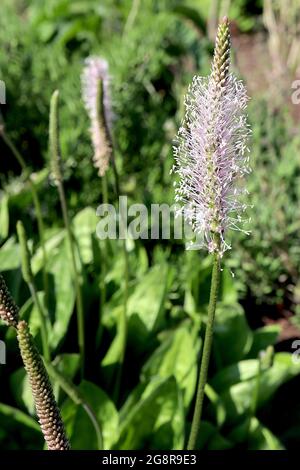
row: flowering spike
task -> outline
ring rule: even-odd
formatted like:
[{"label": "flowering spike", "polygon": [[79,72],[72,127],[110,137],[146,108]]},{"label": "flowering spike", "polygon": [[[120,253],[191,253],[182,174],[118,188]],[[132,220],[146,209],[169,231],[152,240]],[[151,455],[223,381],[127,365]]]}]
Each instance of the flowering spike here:
[{"label": "flowering spike", "polygon": [[69,450],[70,446],[66,436],[62,420],[54,396],[48,376],[41,358],[38,352],[33,339],[30,333],[28,325],[25,321],[20,321],[17,326],[18,340],[21,354],[25,368],[28,374],[37,414],[42,431],[49,450]]},{"label": "flowering spike", "polygon": [[49,146],[53,178],[56,185],[58,185],[63,181],[61,166],[60,146],[59,141],[59,120],[58,113],[59,91],[55,90],[51,97],[50,105],[49,128]]},{"label": "flowering spike", "polygon": [[2,275],[0,275],[0,319],[4,321],[7,325],[15,327],[17,326],[19,310],[13,299],[10,294]]},{"label": "flowering spike", "polygon": [[98,170],[99,176],[103,176],[107,170],[112,153],[111,131],[112,123],[112,119],[111,102],[109,92],[109,83],[110,79],[108,73],[108,64],[103,58],[91,57],[86,60],[86,64],[82,74],[82,92],[83,100],[91,122],[90,132],[94,149],[94,155],[93,159],[94,165]]},{"label": "flowering spike", "polygon": [[248,164],[249,158],[246,144],[250,132],[244,112],[248,99],[244,85],[229,72],[230,54],[230,36],[228,19],[224,18],[218,29],[211,73],[209,77],[195,76],[185,99],[185,117],[177,136],[177,145],[174,149],[175,167],[173,171],[179,175],[179,182],[176,186],[175,193],[175,201],[180,203],[181,207],[177,212],[183,214],[185,218],[192,226],[196,234],[202,238],[202,245],[206,247],[209,252],[217,252],[222,256],[225,250],[230,248],[224,237],[228,229],[241,230],[239,225],[243,220],[240,214],[246,209],[247,205],[239,202],[238,195],[248,192],[237,182],[250,171]]}]

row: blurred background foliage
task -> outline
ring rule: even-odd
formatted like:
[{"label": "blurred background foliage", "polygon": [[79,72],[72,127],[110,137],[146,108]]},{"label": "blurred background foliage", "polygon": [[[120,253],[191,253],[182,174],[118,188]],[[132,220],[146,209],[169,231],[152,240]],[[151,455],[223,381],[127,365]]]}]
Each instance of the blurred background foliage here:
[{"label": "blurred background foliage", "polygon": [[[93,166],[88,119],[82,103],[80,76],[85,58],[90,55],[105,57],[110,67],[114,120],[114,137],[122,194],[127,194],[130,203],[173,203],[172,177],[169,173],[172,163],[172,143],[183,113],[183,96],[194,74],[208,74],[218,15],[228,14],[232,22],[234,70],[247,82],[250,95],[249,120],[253,130],[251,145],[252,173],[247,180],[253,206],[249,211],[251,236],[234,233],[222,279],[222,293],[217,314],[216,336],[199,447],[209,449],[245,448],[256,449],[296,448],[300,438],[300,410],[298,399],[300,365],[292,361],[292,340],[299,338],[300,298],[299,268],[300,264],[300,142],[296,127],[300,114],[291,101],[291,82],[300,74],[296,66],[290,67],[275,39],[287,30],[292,32],[288,50],[299,40],[299,9],[289,0],[285,17],[276,1],[223,0],[72,0],[2,0],[0,8],[0,77],[6,84],[6,104],[0,107],[6,131],[24,158],[37,187],[47,228],[46,236],[52,294],[48,309],[51,320],[48,334],[54,362],[58,369],[78,386],[85,399],[93,408],[102,431],[104,448],[133,449],[180,449],[191,418],[191,404],[194,397],[198,359],[201,349],[209,291],[210,261],[203,252],[186,252],[183,243],[176,240],[152,240],[129,241],[130,283],[128,310],[128,344],[122,378],[120,400],[114,400],[114,378],[120,359],[120,344],[124,333],[120,310],[123,290],[123,262],[118,241],[109,241],[109,258],[103,259],[103,246],[96,236],[96,209],[101,201],[101,184]],[[42,259],[31,195],[26,177],[4,141],[0,139],[1,165],[0,236],[0,268],[36,339],[40,343],[40,329],[37,313],[20,271],[20,255],[15,233],[15,221],[22,218],[31,241],[33,269],[42,303],[44,299],[41,277]],[[48,123],[50,95],[57,87],[60,91],[61,140],[65,186],[75,235],[80,255],[88,342],[86,379],[79,383],[74,310],[75,297],[68,252],[57,193],[48,170]],[[43,448],[42,438],[34,418],[33,404],[12,333],[1,327],[0,333],[7,346],[7,366],[0,366],[0,442],[2,448]],[[95,449],[99,447],[93,427],[80,405],[73,404],[55,381],[55,392],[61,407],[73,449]],[[102,317],[102,342],[97,345],[94,333],[99,321],[99,288],[103,262],[106,266],[105,277],[107,300]],[[263,366],[260,352],[274,344],[276,352],[272,365]],[[116,199],[110,182],[110,201]]]}]

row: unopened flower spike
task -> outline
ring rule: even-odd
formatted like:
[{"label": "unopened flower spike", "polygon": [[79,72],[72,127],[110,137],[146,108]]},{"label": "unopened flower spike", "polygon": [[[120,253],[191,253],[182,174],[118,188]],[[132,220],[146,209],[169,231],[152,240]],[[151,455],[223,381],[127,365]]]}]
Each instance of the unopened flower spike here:
[{"label": "unopened flower spike", "polygon": [[16,328],[18,319],[19,310],[12,297],[7,287],[2,275],[0,275],[0,319],[5,322],[8,326],[12,326]]},{"label": "unopened flower spike", "polygon": [[26,371],[29,377],[30,385],[32,390],[37,416],[49,451],[50,450],[70,450],[70,445],[65,433],[64,426],[54,396],[50,382],[42,360],[39,354],[29,330],[28,324],[24,321],[20,321],[17,326],[18,340],[21,354]]},{"label": "unopened flower spike", "polygon": [[16,328],[19,346],[23,362],[28,375],[38,418],[45,441],[49,450],[70,450],[70,445],[66,436],[63,423],[61,419],[60,412],[57,406],[50,382],[43,362],[35,345],[34,340],[30,333],[28,324],[24,320],[19,321],[19,309],[12,298],[10,293],[2,276],[0,274],[0,319],[4,321],[7,325]]},{"label": "unopened flower spike", "polygon": [[82,75],[82,95],[85,106],[90,119],[91,125],[90,129],[92,142],[94,150],[93,162],[98,171],[99,176],[103,176],[108,168],[110,160],[112,156],[112,117],[111,102],[109,90],[109,85],[110,79],[108,71],[108,64],[106,60],[96,57],[91,57],[85,60],[85,66]]},{"label": "unopened flower spike", "polygon": [[58,112],[59,90],[55,90],[51,97],[50,106],[49,129],[49,147],[51,162],[53,180],[57,186],[62,183],[63,179],[62,173],[61,162],[60,146],[59,141],[59,129]]},{"label": "unopened flower spike", "polygon": [[230,35],[228,19],[224,18],[220,24],[218,29],[211,73],[209,77],[195,76],[185,98],[185,116],[177,137],[177,144],[174,148],[175,167],[173,171],[179,175],[179,181],[175,189],[175,199],[180,205],[179,211],[192,226],[196,235],[201,238],[203,246],[207,248],[209,252],[217,252],[222,256],[225,250],[231,248],[225,240],[225,235],[229,229],[240,230],[243,219],[242,214],[248,206],[240,201],[239,195],[248,193],[243,186],[242,179],[250,170],[248,165],[249,159],[247,143],[250,132],[247,122],[245,111],[248,99],[245,87],[229,70],[230,64]]}]

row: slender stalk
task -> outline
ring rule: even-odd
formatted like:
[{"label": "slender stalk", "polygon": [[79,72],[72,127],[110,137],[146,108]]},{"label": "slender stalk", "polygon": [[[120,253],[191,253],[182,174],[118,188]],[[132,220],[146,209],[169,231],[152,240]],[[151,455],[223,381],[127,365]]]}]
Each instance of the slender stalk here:
[{"label": "slender stalk", "polygon": [[35,212],[37,221],[39,237],[41,245],[43,261],[42,274],[43,272],[43,283],[45,294],[45,302],[47,306],[48,300],[49,288],[47,270],[47,255],[45,247],[45,231],[41,207],[37,191],[36,190],[35,185],[32,179],[25,162],[22,156],[9,137],[3,128],[1,128],[1,135],[3,140],[10,150],[18,162],[22,170],[25,174],[31,190],[33,202],[35,208]]},{"label": "slender stalk", "polygon": [[38,297],[37,292],[35,285],[34,278],[31,267],[30,254],[27,241],[24,227],[21,221],[18,221],[17,226],[17,230],[19,242],[21,250],[21,257],[22,271],[23,277],[29,288],[35,305],[39,314],[41,335],[42,340],[43,352],[45,358],[48,362],[50,359],[50,351],[47,336],[46,316]]},{"label": "slender stalk", "polygon": [[211,283],[210,297],[208,309],[208,316],[201,362],[198,383],[195,407],[193,416],[192,425],[187,447],[188,450],[195,450],[195,448],[199,431],[201,422],[205,386],[207,381],[208,370],[212,344],[213,334],[214,320],[217,300],[220,280],[220,256],[218,252],[214,253]]},{"label": "slender stalk", "polygon": [[58,190],[62,212],[64,224],[67,232],[67,236],[71,257],[76,296],[77,319],[78,339],[78,343],[80,356],[81,372],[82,378],[84,374],[85,356],[85,334],[84,315],[81,285],[78,271],[76,263],[75,250],[73,240],[73,236],[71,228],[71,224],[69,218],[67,205],[63,183],[60,152],[59,133],[58,110],[58,102],[59,92],[56,90],[53,94],[51,99],[50,110],[49,135],[49,143],[52,167],[53,176]]},{"label": "slender stalk", "polygon": [[134,24],[136,18],[140,7],[140,0],[133,0],[131,8],[125,24],[122,36],[124,38],[130,30]]},{"label": "slender stalk", "polygon": [[[129,269],[128,254],[126,244],[126,238],[122,240],[122,246],[124,258],[124,293],[122,315],[122,322],[124,331],[120,361],[119,366],[117,370],[117,374],[114,391],[114,396],[116,402],[118,399],[122,375],[122,367],[124,362],[127,338],[127,307],[128,295],[129,273]],[[115,148],[112,135],[106,118],[103,99],[104,95],[103,83],[100,79],[98,86],[97,109],[98,121],[103,124],[106,137],[109,143],[109,147],[111,150],[111,161],[114,179],[115,188],[118,201],[120,201],[120,190],[118,169],[117,168],[115,158]],[[102,176],[103,194],[107,199],[107,184],[106,175]],[[122,219],[122,212],[120,216]]]},{"label": "slender stalk", "polygon": [[[101,342],[102,334],[102,320],[106,298],[106,289],[105,280],[107,269],[108,245],[108,241],[106,238],[104,242],[105,244],[105,253],[103,259],[101,270],[100,291],[100,307],[99,324],[97,334],[96,343],[97,347]],[[108,202],[107,176],[106,173],[101,177],[102,189],[102,198],[103,204],[107,204]]]},{"label": "slender stalk", "polygon": [[[87,63],[82,75],[83,89],[83,99],[89,116],[91,121],[91,136],[94,149],[94,155],[93,159],[94,165],[98,170],[98,174],[102,178],[103,196],[104,203],[107,195],[107,183],[104,179],[106,173],[111,162],[114,178],[114,184],[118,201],[120,196],[119,177],[115,159],[115,147],[113,139],[112,126],[111,102],[109,94],[109,84],[110,78],[108,74],[108,64],[104,59],[98,58],[90,58]],[[124,325],[124,339],[122,343],[121,357],[119,366],[117,369],[117,376],[114,396],[118,397],[121,379],[121,372],[125,354],[127,333],[127,310],[128,288],[129,275],[128,262],[128,255],[126,245],[126,240],[123,240],[124,264],[124,298],[121,321]],[[134,0],[133,6],[127,26],[128,28],[134,19],[137,13],[140,1]],[[102,268],[101,291],[101,299],[100,307],[103,312],[103,303],[105,300],[105,289]],[[101,340],[101,318],[97,335],[97,343],[98,345],[99,335]]]},{"label": "slender stalk", "polygon": [[39,315],[40,320],[41,334],[43,353],[44,357],[46,361],[50,361],[50,351],[47,336],[46,319],[44,309],[43,309],[36,291],[35,284],[32,282],[28,284],[29,289],[35,305]]},{"label": "slender stalk", "polygon": [[[122,376],[123,365],[125,357],[127,338],[127,306],[128,300],[129,278],[129,266],[128,253],[126,243],[126,237],[122,241],[122,245],[124,260],[124,293],[123,302],[122,317],[123,331],[123,339],[121,352],[120,361],[117,371],[117,374],[114,391],[114,397],[116,403],[118,401]],[[120,196],[119,179],[117,169],[115,163],[113,166],[115,178],[115,182],[117,193],[118,201],[120,201]],[[122,219],[122,212],[120,216]]]},{"label": "slender stalk", "polygon": [[78,339],[78,343],[80,355],[81,368],[81,372],[82,378],[84,374],[85,354],[85,335],[84,314],[81,287],[79,279],[79,274],[76,263],[75,251],[74,247],[73,238],[71,227],[69,219],[67,206],[64,188],[62,183],[58,183],[58,190],[61,206],[64,223],[67,232],[67,236],[71,257],[72,267],[74,275],[74,280],[76,296],[77,318]]}]

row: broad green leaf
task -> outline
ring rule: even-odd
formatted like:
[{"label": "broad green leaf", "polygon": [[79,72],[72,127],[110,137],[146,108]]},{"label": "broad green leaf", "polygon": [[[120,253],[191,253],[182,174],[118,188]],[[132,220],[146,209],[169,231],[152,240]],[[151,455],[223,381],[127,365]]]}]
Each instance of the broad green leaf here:
[{"label": "broad green leaf", "polygon": [[164,341],[154,352],[142,369],[142,380],[149,381],[153,378],[165,378],[173,375],[176,379],[179,386],[183,393],[185,406],[188,407],[193,397],[197,380],[197,359],[199,351],[200,342],[190,331],[191,328],[186,325],[178,328],[174,332],[170,333]]},{"label": "broad green leaf", "polygon": [[[58,371],[72,381],[76,374],[79,368],[80,361],[79,354],[74,354],[67,353],[56,356],[53,364]],[[53,387],[56,399],[59,400],[59,398],[61,389],[58,383],[52,380]]]},{"label": "broad green leaf", "polygon": [[[287,353],[277,353],[274,358],[274,362],[272,367],[265,371],[262,371],[260,377],[260,383],[258,391],[257,403],[258,409],[266,403],[268,402],[275,392],[281,385],[300,373],[300,364],[293,363],[291,354]],[[255,377],[251,379],[243,382],[237,383],[221,393],[220,398],[226,407],[227,417],[227,422],[235,423],[241,415],[250,411],[252,404],[256,386],[257,386],[257,378]]]},{"label": "broad green leaf", "polygon": [[258,371],[258,360],[254,359],[250,360],[241,361],[235,364],[228,366],[216,373],[210,381],[210,383],[215,390],[220,393],[227,389],[233,385],[240,382],[246,381],[256,376]]},{"label": "broad green leaf", "polygon": [[19,268],[21,262],[20,261],[20,252],[19,245],[15,243],[15,239],[13,238],[9,238],[2,246],[0,252],[0,260],[1,272],[17,269]]},{"label": "broad green leaf", "polygon": [[[11,374],[10,379],[10,387],[17,404],[27,410],[29,414],[33,416],[35,414],[34,403],[28,377],[24,368],[22,367]],[[79,368],[79,354],[63,354],[56,357],[54,363],[60,372],[65,374],[71,381]],[[52,379],[51,380],[56,399],[58,398],[59,385]]]},{"label": "broad green leaf", "polygon": [[[113,403],[106,394],[106,393],[93,383],[84,380],[78,387],[81,394],[93,410],[97,418],[98,424],[102,432],[104,447],[106,450],[110,449],[118,437],[119,433],[119,422],[118,413]],[[72,449],[77,450],[98,450],[97,437],[93,426],[85,411],[81,405],[75,405],[71,399],[67,399],[64,403],[61,409],[63,419],[66,427],[66,431],[70,439]]]},{"label": "broad green leaf", "polygon": [[197,445],[197,449],[210,450],[221,450],[230,449],[233,447],[233,443],[229,440],[220,434],[220,431],[213,425],[209,422],[205,421],[201,421],[201,430],[198,437],[196,447]]},{"label": "broad green leaf", "polygon": [[42,449],[43,443],[44,442],[40,428],[36,420],[33,419],[22,411],[2,403],[0,403],[0,442],[1,448],[8,450],[29,450]]},{"label": "broad green leaf", "polygon": [[[49,259],[51,259],[53,253],[55,253],[59,246],[63,243],[66,233],[64,229],[60,229],[54,228],[56,229],[47,230],[45,237],[45,248]],[[38,247],[32,257],[31,262],[32,270],[35,276],[42,268],[44,261],[42,248]],[[48,265],[47,268],[48,270]]]},{"label": "broad green leaf", "polygon": [[236,444],[242,444],[247,442],[247,448],[250,450],[282,450],[285,448],[278,439],[274,435],[271,431],[260,423],[256,417],[250,417],[252,418],[247,418],[240,424],[235,427],[230,433],[228,437],[232,441]]},{"label": "broad green leaf", "polygon": [[172,279],[173,274],[169,269],[167,265],[157,265],[150,269],[137,285],[133,293],[128,300],[128,317],[137,314],[149,332],[157,329],[161,325],[165,299]]},{"label": "broad green leaf", "polygon": [[187,20],[194,24],[194,25],[204,36],[206,33],[206,28],[207,30],[206,21],[206,14],[207,10],[205,11],[204,9],[204,14],[202,15],[199,8],[193,8],[187,5],[179,4],[174,7],[174,12],[178,14]]},{"label": "broad green leaf", "polygon": [[23,425],[35,431],[36,431],[40,432],[40,428],[37,422],[29,416],[23,412],[6,404],[0,403],[0,407],[1,425],[3,424],[3,420],[7,417],[7,420],[12,420],[19,424],[19,425]]},{"label": "broad green leaf", "polygon": [[117,324],[117,330],[115,335],[106,354],[101,363],[102,372],[106,383],[109,387],[113,386],[112,382],[115,377],[115,372],[120,364],[124,346],[124,342],[126,339],[126,326],[124,321],[124,317],[123,312],[124,308],[122,305],[115,310],[118,319]]},{"label": "broad green leaf", "polygon": [[[30,297],[21,308],[19,314],[20,317],[30,323],[30,328],[31,332],[34,337],[40,351],[42,353],[41,341],[40,332],[40,315],[35,303],[33,301],[32,297]],[[46,313],[46,326],[48,334],[49,339],[51,328],[50,319],[44,302],[45,298],[44,292],[38,292],[37,295],[41,306]]]},{"label": "broad green leaf", "polygon": [[84,265],[93,262],[93,237],[96,232],[96,227],[99,219],[96,215],[96,210],[91,207],[87,207],[75,215],[72,222],[73,227],[73,231],[79,248],[81,259]]},{"label": "broad green leaf", "polygon": [[248,325],[242,308],[237,304],[228,305],[220,304],[217,308],[215,325],[214,348],[219,367],[223,367],[227,365],[232,364],[244,358],[249,351],[251,347],[253,339],[253,335]]},{"label": "broad green leaf", "polygon": [[51,318],[54,313],[54,319],[49,337],[49,342],[53,349],[57,347],[66,334],[71,316],[74,309],[75,299],[75,291],[72,276],[73,271],[70,263],[68,245],[66,241],[57,248],[57,250],[52,250],[52,255],[49,261],[49,272],[53,277],[53,294],[50,293],[50,298],[54,299],[55,303],[52,305]]},{"label": "broad green leaf", "polygon": [[233,276],[229,270],[225,268],[222,272],[221,278],[220,293],[222,301],[225,305],[226,304],[232,305],[238,302],[238,296]]},{"label": "broad green leaf", "polygon": [[131,400],[130,404],[126,406],[126,413],[122,413],[123,418],[120,424],[120,437],[114,448],[122,450],[147,448],[150,449],[182,449],[184,444],[184,413],[182,397],[177,385],[175,378],[171,377],[163,380],[154,380],[145,387],[142,393],[137,395],[138,400]]},{"label": "broad green leaf", "polygon": [[26,409],[29,414],[33,416],[35,411],[33,398],[31,389],[30,388],[28,376],[24,368],[22,367],[11,374],[10,379],[10,385],[12,393],[17,404],[21,407]]},{"label": "broad green leaf", "polygon": [[257,357],[260,351],[264,350],[270,345],[275,344],[277,338],[280,332],[281,328],[278,324],[274,325],[268,325],[258,329],[253,332],[253,343],[247,357]]},{"label": "broad green leaf", "polygon": [[208,398],[213,405],[215,409],[216,421],[219,429],[222,425],[223,425],[226,419],[226,410],[224,405],[222,401],[216,391],[207,383],[206,382],[205,389],[205,393]]}]

